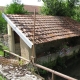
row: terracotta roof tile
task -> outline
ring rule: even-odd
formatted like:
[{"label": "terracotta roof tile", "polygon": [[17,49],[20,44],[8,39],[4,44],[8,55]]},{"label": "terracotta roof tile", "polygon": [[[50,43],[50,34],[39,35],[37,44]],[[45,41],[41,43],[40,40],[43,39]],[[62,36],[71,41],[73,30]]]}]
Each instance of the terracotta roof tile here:
[{"label": "terracotta roof tile", "polygon": [[[35,30],[35,44],[37,44],[51,41],[59,39],[67,38],[71,37],[80,36],[80,23],[71,19],[72,18],[66,17],[54,16],[50,16],[36,15],[36,19],[35,23],[36,21],[35,25],[36,23]],[[16,26],[17,27],[22,31],[22,34],[23,32],[26,36],[27,37],[32,41],[33,41],[33,35],[34,21],[34,16],[32,15],[9,15],[11,14],[7,15],[8,17]]]}]

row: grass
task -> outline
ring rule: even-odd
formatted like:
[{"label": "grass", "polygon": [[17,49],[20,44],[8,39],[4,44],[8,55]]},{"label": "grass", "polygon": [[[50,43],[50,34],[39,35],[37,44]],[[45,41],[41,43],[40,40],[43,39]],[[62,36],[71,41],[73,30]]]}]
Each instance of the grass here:
[{"label": "grass", "polygon": [[4,56],[4,54],[3,50],[8,50],[8,47],[3,45],[4,44],[0,43],[0,56]]},{"label": "grass", "polygon": [[[1,42],[0,44],[0,56],[4,56],[4,54],[3,50],[6,49],[8,50],[8,47],[4,46]],[[7,79],[3,78],[0,74],[0,80],[5,80]]]},{"label": "grass", "polygon": [[7,80],[1,76],[0,75],[0,80]]},{"label": "grass", "polygon": [[0,56],[3,56],[4,54],[2,50],[0,50]]}]

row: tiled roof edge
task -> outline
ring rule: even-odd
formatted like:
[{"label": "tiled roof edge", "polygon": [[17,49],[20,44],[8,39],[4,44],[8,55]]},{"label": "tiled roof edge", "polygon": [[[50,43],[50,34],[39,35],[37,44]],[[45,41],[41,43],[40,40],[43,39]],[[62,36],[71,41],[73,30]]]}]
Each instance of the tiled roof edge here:
[{"label": "tiled roof edge", "polygon": [[21,31],[15,26],[17,25],[13,24],[13,22],[3,13],[2,12],[2,16],[12,28],[22,39],[31,49],[33,44]]}]

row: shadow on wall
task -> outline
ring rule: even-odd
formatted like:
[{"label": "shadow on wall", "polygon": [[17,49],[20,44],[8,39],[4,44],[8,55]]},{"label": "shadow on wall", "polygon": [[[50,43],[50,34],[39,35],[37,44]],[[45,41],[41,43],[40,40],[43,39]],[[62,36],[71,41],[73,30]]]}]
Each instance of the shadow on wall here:
[{"label": "shadow on wall", "polygon": [[36,54],[37,58],[48,55],[50,53],[55,53],[61,50],[68,49],[66,48],[73,47],[79,45],[80,45],[80,37],[72,37],[74,38],[63,39],[50,42],[36,45]]}]

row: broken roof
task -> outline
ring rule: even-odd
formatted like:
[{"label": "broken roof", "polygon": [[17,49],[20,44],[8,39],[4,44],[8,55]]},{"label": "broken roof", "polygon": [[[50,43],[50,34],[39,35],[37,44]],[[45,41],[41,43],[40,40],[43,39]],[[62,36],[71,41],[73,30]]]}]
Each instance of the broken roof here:
[{"label": "broken roof", "polygon": [[[54,16],[50,16],[36,15],[35,28],[35,44],[38,44],[47,42],[55,40],[67,38],[71,37],[80,36],[80,23],[76,21],[71,19],[72,18],[66,17]],[[33,36],[34,22],[34,15],[15,15],[9,14],[7,15],[6,15],[15,25],[26,37],[27,38],[31,41],[33,41]]]}]

